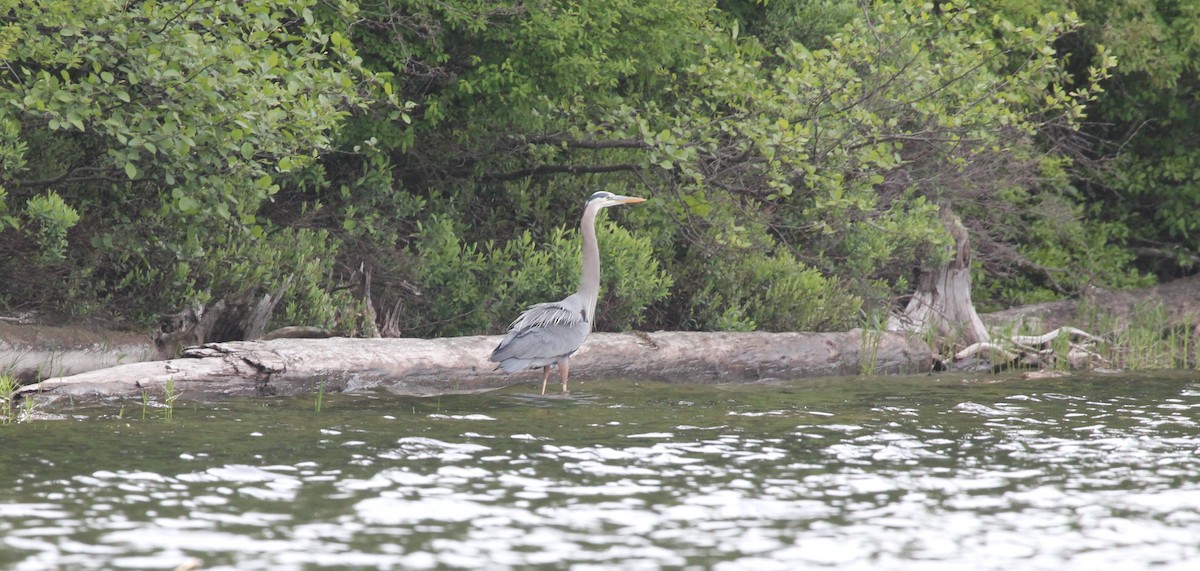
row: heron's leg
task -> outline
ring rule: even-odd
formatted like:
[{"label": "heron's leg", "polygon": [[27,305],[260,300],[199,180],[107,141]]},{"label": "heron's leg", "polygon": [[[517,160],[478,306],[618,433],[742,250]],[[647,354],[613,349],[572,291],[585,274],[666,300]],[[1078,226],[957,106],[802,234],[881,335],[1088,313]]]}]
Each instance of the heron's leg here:
[{"label": "heron's leg", "polygon": [[544,395],[546,391],[547,382],[550,374],[550,365],[543,366],[543,373],[542,377],[543,377],[542,389],[541,394]]},{"label": "heron's leg", "polygon": [[568,391],[567,387],[569,372],[569,356],[568,358],[564,358],[558,362],[558,367],[562,384],[562,390],[565,395]]}]

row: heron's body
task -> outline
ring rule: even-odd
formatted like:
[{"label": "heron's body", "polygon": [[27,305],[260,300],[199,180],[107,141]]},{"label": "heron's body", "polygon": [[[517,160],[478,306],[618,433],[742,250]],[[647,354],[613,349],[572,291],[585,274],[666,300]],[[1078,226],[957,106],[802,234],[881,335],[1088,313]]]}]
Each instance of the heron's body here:
[{"label": "heron's body", "polygon": [[541,303],[530,307],[513,323],[508,334],[492,353],[491,360],[499,363],[501,368],[510,373],[526,369],[557,364],[577,351],[591,331],[591,321],[583,317],[582,302],[574,295],[559,302]]},{"label": "heron's body", "polygon": [[606,192],[596,192],[587,202],[581,222],[583,242],[583,261],[579,290],[561,301],[535,304],[522,313],[510,326],[508,333],[489,357],[490,361],[499,363],[499,367],[509,373],[531,368],[543,368],[542,394],[544,395],[551,365],[557,365],[565,393],[569,374],[569,359],[582,345],[591,331],[599,290],[600,261],[595,231],[595,218],[600,209],[616,205],[643,202],[641,198],[619,196]]}]

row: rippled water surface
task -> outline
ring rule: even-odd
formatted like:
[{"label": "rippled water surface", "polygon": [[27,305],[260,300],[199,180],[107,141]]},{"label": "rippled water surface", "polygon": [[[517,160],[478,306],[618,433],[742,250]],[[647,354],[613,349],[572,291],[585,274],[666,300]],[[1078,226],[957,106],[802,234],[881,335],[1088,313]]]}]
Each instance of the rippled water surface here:
[{"label": "rippled water surface", "polygon": [[171,569],[190,563],[204,569],[620,568],[625,569],[1198,569],[1200,551],[1200,374],[1167,374],[1028,381],[1006,377],[841,379],[734,386],[678,386],[629,382],[577,383],[570,398],[537,398],[527,386],[486,394],[422,399],[326,395],[318,412],[315,397],[187,404],[170,411],[134,403],[76,410],[69,420],[28,422],[0,427],[0,569]]}]

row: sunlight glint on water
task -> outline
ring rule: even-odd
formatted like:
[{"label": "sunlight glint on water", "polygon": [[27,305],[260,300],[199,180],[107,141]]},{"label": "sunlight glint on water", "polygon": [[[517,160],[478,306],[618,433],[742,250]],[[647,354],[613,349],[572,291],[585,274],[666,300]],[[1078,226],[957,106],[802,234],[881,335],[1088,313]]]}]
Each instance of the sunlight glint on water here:
[{"label": "sunlight glint on water", "polygon": [[754,569],[964,569],[1191,569],[1200,559],[1200,385],[1193,374],[1136,377],[1088,377],[1060,381],[900,379],[847,379],[731,387],[675,386],[628,382],[586,383],[571,399],[542,399],[525,394],[529,387],[481,395],[427,399],[327,395],[319,413],[308,398],[197,404],[143,420],[116,419],[112,409],[88,409],[86,419],[5,426],[3,478],[10,484],[0,499],[0,567],[15,569],[171,569],[195,557],[208,569],[402,569],[519,567]]}]

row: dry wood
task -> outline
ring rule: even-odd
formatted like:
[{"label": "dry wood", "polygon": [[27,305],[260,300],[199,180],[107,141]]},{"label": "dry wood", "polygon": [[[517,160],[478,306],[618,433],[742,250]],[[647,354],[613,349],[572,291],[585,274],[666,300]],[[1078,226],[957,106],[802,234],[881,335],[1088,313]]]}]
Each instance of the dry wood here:
[{"label": "dry wood", "polygon": [[[1048,345],[1064,333],[1072,337],[1065,357],[1072,368],[1111,366],[1091,345],[1106,342],[1101,338],[1069,324],[1082,322],[1081,308],[1086,308],[1088,325],[1109,327],[1106,335],[1131,326],[1140,312],[1156,308],[1169,310],[1162,320],[1163,328],[1189,328],[1181,334],[1192,336],[1190,362],[1197,362],[1196,346],[1200,338],[1200,276],[1142,290],[1123,292],[1090,291],[1084,301],[1062,301],[1018,308],[980,318],[971,300],[969,239],[966,230],[948,208],[942,208],[942,222],[955,240],[954,254],[946,264],[921,272],[913,295],[903,311],[889,318],[887,329],[924,335],[932,334],[940,354],[944,348],[954,355],[948,364],[939,356],[934,356],[939,366],[970,368],[985,366],[1010,366],[1041,367],[1052,366],[1059,357]],[[984,317],[992,329],[1038,330],[1052,325],[1053,331],[1040,335],[1015,335],[1003,340],[993,339]],[[982,354],[985,363],[979,363]]]},{"label": "dry wood", "polygon": [[[270,395],[312,392],[319,386],[330,392],[382,390],[396,394],[421,395],[477,392],[535,380],[536,372],[506,376],[485,359],[501,337],[478,336],[437,339],[283,339],[214,343],[187,349],[181,359],[136,363],[64,377],[53,378],[19,389],[20,396],[42,398],[55,395],[120,397],[161,396],[169,380],[183,397],[205,398],[226,395]],[[841,333],[709,333],[669,332],[617,334],[595,333],[572,360],[572,387],[586,388],[586,382],[612,378],[630,378],[680,383],[720,383],[855,374],[863,371],[863,332],[857,330]],[[867,358],[878,373],[915,373],[929,370],[930,355],[924,344],[901,334],[882,333]]]},{"label": "dry wood", "polygon": [[1016,360],[1017,356],[1010,352],[1001,344],[989,342],[975,343],[954,354],[954,360],[960,361],[979,356],[980,353],[984,353],[989,360],[997,361],[994,357],[999,356],[1003,362],[1011,362]]},{"label": "dry wood", "polygon": [[1087,368],[1107,364],[1103,358],[1088,346],[1094,343],[1105,343],[1104,339],[1073,327],[1065,327],[1040,335],[1013,335],[1005,342],[988,342],[974,343],[954,354],[955,361],[962,361],[976,357],[983,353],[989,361],[999,364],[1016,364],[1035,367],[1052,366],[1056,357],[1054,351],[1049,344],[1062,335],[1069,335],[1073,339],[1082,339],[1085,343],[1070,342],[1066,357],[1071,368]]},{"label": "dry wood", "polygon": [[948,345],[970,345],[976,343],[987,343],[990,339],[987,329],[978,315],[971,299],[970,262],[970,250],[967,230],[949,208],[942,209],[942,222],[955,240],[954,254],[948,262],[936,268],[924,270],[920,274],[916,289],[903,312],[890,317],[887,326],[888,331],[906,331],[914,333],[933,332]]}]

